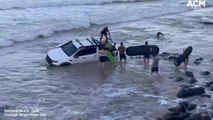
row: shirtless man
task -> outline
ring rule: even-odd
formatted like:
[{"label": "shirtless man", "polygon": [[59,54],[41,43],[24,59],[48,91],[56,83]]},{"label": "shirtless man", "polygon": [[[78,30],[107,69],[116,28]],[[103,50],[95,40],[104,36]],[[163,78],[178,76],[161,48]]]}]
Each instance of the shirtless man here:
[{"label": "shirtless man", "polygon": [[[109,31],[108,28],[109,27],[105,27],[101,30],[100,35],[100,43],[104,35],[106,39],[104,40],[109,40],[107,39],[111,40],[111,36]],[[108,38],[108,36],[109,36],[109,37]]]}]

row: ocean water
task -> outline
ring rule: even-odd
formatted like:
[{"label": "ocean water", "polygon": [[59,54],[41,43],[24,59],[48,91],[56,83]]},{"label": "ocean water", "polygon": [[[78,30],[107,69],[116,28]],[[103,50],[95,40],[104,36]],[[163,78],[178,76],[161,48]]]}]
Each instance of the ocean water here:
[{"label": "ocean water", "polygon": [[[114,66],[107,62],[105,69],[99,69],[96,62],[86,63],[63,67],[51,67],[47,66],[44,59],[48,51],[63,43],[77,38],[81,40],[91,36],[99,37],[100,30],[105,26],[109,27],[113,40],[117,43],[124,42],[124,46],[140,45],[147,41],[160,47],[160,53],[167,51],[181,53],[183,49],[189,46],[193,46],[193,51],[190,57],[189,66],[188,70],[193,71],[199,82],[195,84],[202,87],[207,81],[211,81],[213,77],[213,53],[213,43],[212,39],[213,35],[213,1],[207,0],[206,8],[186,8],[187,1],[183,0],[100,0],[34,0],[0,0],[0,87],[0,119],[9,120],[77,120],[81,119],[86,120],[153,120],[165,113],[169,107],[173,106],[183,100],[188,100],[200,105],[206,104],[207,108],[200,107],[198,110],[203,111],[210,111],[207,107],[212,105],[212,98],[201,98],[200,96],[184,99],[177,99],[176,95],[181,85],[187,84],[187,81],[179,82],[174,82],[175,77],[184,75],[183,66],[176,68],[171,61],[160,60],[160,69],[161,79],[156,79],[150,76],[150,65],[144,68],[142,59],[137,58],[129,59],[126,64]],[[27,109],[25,110],[35,109],[40,113],[46,114],[38,117],[26,116],[19,116],[15,117],[9,116],[5,116],[5,109]],[[165,36],[164,40],[158,40],[155,36],[158,31],[164,32]],[[204,59],[200,65],[194,65],[193,60],[200,57]],[[207,70],[212,73],[206,77],[199,74],[202,70]],[[207,94],[212,95],[212,92],[206,89]]]}]

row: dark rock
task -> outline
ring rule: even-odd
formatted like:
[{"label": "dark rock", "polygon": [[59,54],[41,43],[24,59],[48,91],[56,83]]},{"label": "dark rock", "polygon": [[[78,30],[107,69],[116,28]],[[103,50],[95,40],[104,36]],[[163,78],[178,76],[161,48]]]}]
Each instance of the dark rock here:
[{"label": "dark rock", "polygon": [[200,57],[196,59],[194,60],[196,61],[202,61],[203,59],[204,58]]},{"label": "dark rock", "polygon": [[213,118],[213,113],[211,113],[211,118]]},{"label": "dark rock", "polygon": [[210,88],[211,91],[213,91],[213,85],[211,85]]},{"label": "dark rock", "polygon": [[175,77],[173,76],[168,76],[169,79],[170,77],[170,79]]},{"label": "dark rock", "polygon": [[185,76],[190,77],[194,77],[194,76],[193,72],[190,71],[186,71]]},{"label": "dark rock", "polygon": [[179,113],[180,109],[180,107],[179,107],[175,106],[177,107],[172,107],[167,110],[171,112],[174,113]]},{"label": "dark rock", "polygon": [[183,120],[189,117],[190,115],[190,113],[182,113],[178,114],[174,113],[166,113],[168,114],[164,115],[164,120]]},{"label": "dark rock", "polygon": [[201,95],[201,94],[205,93],[205,89],[202,87],[193,87],[195,88],[191,87],[184,87],[178,92],[177,97],[179,98],[183,98],[197,95]]},{"label": "dark rock", "polygon": [[180,87],[194,87],[194,85],[190,84],[184,84],[180,85]]},{"label": "dark rock", "polygon": [[[213,103],[210,107],[211,110],[213,110]],[[212,115],[212,117],[213,117],[213,116]]]},{"label": "dark rock", "polygon": [[196,95],[200,95],[205,93],[205,88],[201,87],[195,87],[197,88],[192,88],[193,94]]},{"label": "dark rock", "polygon": [[211,73],[208,71],[203,71],[202,70],[201,75],[209,75]]},{"label": "dark rock", "polygon": [[194,61],[194,64],[198,65],[202,63],[198,61]]},{"label": "dark rock", "polygon": [[170,55],[166,58],[169,60],[173,60],[177,58],[176,57],[172,55]]},{"label": "dark rock", "polygon": [[184,120],[211,120],[211,118],[209,114],[205,112],[201,112],[201,113],[191,115],[191,116]]},{"label": "dark rock", "polygon": [[164,53],[160,54],[160,56],[167,60],[173,60],[177,58],[180,54],[179,53],[175,53],[163,52]]},{"label": "dark rock", "polygon": [[195,77],[190,77],[189,82],[190,83],[192,84],[197,82],[199,81],[194,78]]},{"label": "dark rock", "polygon": [[[180,102],[177,106],[173,107],[172,107],[168,109],[169,111],[168,113],[164,114],[163,119],[164,120],[183,120],[189,117],[190,115],[191,114],[186,112],[186,111],[190,103],[186,101],[182,102]],[[161,120],[160,118],[159,120]]]},{"label": "dark rock", "polygon": [[187,111],[190,111],[196,108],[197,106],[198,105],[192,103],[188,106]]},{"label": "dark rock", "polygon": [[179,120],[184,120],[190,116],[190,113],[185,113],[183,114],[182,114],[178,116]]},{"label": "dark rock", "polygon": [[167,56],[171,53],[168,52],[163,52],[162,55]]},{"label": "dark rock", "polygon": [[202,105],[199,107],[207,107],[207,105]]},{"label": "dark rock", "polygon": [[179,102],[179,104],[181,107],[182,112],[185,113],[186,112],[188,107],[190,103],[186,101],[182,102]]},{"label": "dark rock", "polygon": [[187,87],[184,87],[178,92],[177,96],[178,98],[182,98],[186,97],[193,96],[193,90],[192,92],[191,88]]},{"label": "dark rock", "polygon": [[182,102],[179,102],[177,106],[169,108],[168,111],[170,111],[172,113],[177,114],[186,113],[188,107],[190,103],[186,101]]},{"label": "dark rock", "polygon": [[198,105],[185,101],[184,102],[180,102],[179,105],[182,106],[182,112],[185,113],[186,111],[190,111],[196,108],[197,106]]},{"label": "dark rock", "polygon": [[178,120],[177,116],[179,115],[177,113],[169,112],[170,113],[166,113],[163,117],[164,120]]},{"label": "dark rock", "polygon": [[38,35],[37,38],[44,38],[46,36],[44,35]]},{"label": "dark rock", "polygon": [[185,80],[183,77],[177,77],[175,81],[177,82]]},{"label": "dark rock", "polygon": [[211,95],[203,94],[200,96],[203,97],[211,98]]},{"label": "dark rock", "polygon": [[209,81],[211,82],[207,82],[205,86],[207,87],[211,87],[209,86],[213,85],[213,81]]}]

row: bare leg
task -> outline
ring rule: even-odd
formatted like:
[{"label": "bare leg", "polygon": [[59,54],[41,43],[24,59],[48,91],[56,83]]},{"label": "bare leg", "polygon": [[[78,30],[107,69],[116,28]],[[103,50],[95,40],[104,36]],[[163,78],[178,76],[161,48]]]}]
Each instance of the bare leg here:
[{"label": "bare leg", "polygon": [[108,35],[103,35],[105,36],[105,40],[109,40],[110,39],[106,36]]},{"label": "bare leg", "polygon": [[188,61],[188,57],[184,62],[184,69],[186,70],[187,69]]},{"label": "bare leg", "polygon": [[149,58],[147,58],[147,66],[149,63]]},{"label": "bare leg", "polygon": [[98,67],[101,67],[101,64],[103,63],[99,62],[98,65]]},{"label": "bare leg", "polygon": [[156,72],[158,78],[160,78],[159,72]]},{"label": "bare leg", "polygon": [[144,65],[146,65],[146,58],[144,58]]},{"label": "bare leg", "polygon": [[103,38],[103,34],[100,34],[100,43],[102,39]]}]

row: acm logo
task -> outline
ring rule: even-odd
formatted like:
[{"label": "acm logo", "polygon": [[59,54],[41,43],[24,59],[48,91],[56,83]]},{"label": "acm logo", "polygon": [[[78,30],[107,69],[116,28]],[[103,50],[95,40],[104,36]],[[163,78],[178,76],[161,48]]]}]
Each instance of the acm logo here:
[{"label": "acm logo", "polygon": [[204,0],[189,0],[187,4],[187,7],[205,7],[206,5],[206,1]]}]

